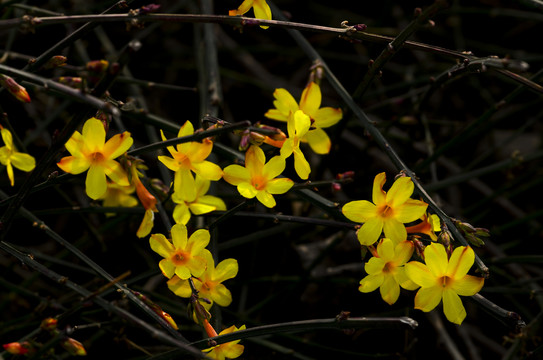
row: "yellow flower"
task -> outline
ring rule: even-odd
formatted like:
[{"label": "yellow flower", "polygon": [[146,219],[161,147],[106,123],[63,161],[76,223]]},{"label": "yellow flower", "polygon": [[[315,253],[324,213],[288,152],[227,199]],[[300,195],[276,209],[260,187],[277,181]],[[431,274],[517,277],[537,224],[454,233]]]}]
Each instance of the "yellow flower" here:
[{"label": "yellow flower", "polygon": [[[102,205],[104,207],[134,207],[138,205],[137,199],[132,195],[135,190],[134,186],[122,186],[112,182],[107,182],[107,189],[105,193],[98,199],[103,200]],[[111,216],[116,215],[113,213],[106,213],[106,216]]]},{"label": "yellow flower", "polygon": [[243,197],[251,199],[255,197],[268,208],[274,207],[276,202],[272,194],[282,194],[288,191],[294,184],[292,180],[285,178],[275,178],[285,170],[285,160],[280,156],[275,156],[266,163],[265,154],[258,146],[251,146],[247,151],[245,157],[245,167],[238,165],[230,165],[224,169],[224,180],[237,187],[238,191]]},{"label": "yellow flower", "polygon": [[353,201],[344,205],[342,209],[343,214],[350,220],[355,222],[364,223],[357,233],[358,238],[361,244],[366,246],[371,245],[377,241],[383,230],[386,237],[390,239],[396,244],[407,239],[407,233],[404,223],[408,223],[419,219],[425,212],[428,205],[422,201],[410,199],[414,189],[414,185],[410,177],[401,177],[396,180],[387,193],[382,188],[386,180],[386,173],[380,173],[374,179],[372,199],[373,203],[365,200]]},{"label": "yellow flower", "polygon": [[[238,344],[240,340],[236,340],[229,342],[225,343],[206,349],[202,350],[206,355],[212,359],[218,360],[233,359],[241,356],[244,350],[244,346]],[[228,334],[241,330],[245,330],[245,324],[238,328],[234,325],[220,332],[219,335],[223,335]]]},{"label": "yellow flower", "polygon": [[223,200],[217,197],[210,195],[206,195],[207,192],[210,186],[210,181],[204,179],[197,175],[196,175],[195,179],[196,195],[195,200],[189,201],[183,199],[182,195],[174,192],[172,196],[173,202],[177,204],[174,209],[173,214],[173,218],[176,223],[187,224],[191,217],[191,213],[197,215],[205,214],[217,210],[226,210],[226,206]]},{"label": "yellow flower", "polygon": [[13,140],[11,132],[7,129],[0,126],[1,135],[5,146],[0,148],[0,163],[6,167],[11,186],[14,186],[14,176],[13,167],[17,167],[16,168],[26,172],[32,171],[35,167],[35,159],[31,155],[24,153],[18,152],[13,144]]},{"label": "yellow flower", "polygon": [[[198,277],[193,278],[193,283],[195,288],[199,293],[199,297],[208,299],[211,303],[203,303],[208,310],[214,302],[221,306],[226,307],[232,302],[232,297],[231,292],[221,283],[236,276],[238,272],[238,261],[232,258],[226,259],[220,262],[216,267],[210,252],[206,252],[201,256],[207,261],[207,268],[205,272]],[[183,280],[178,277],[174,276],[167,283],[170,290],[180,297],[188,298],[193,294],[188,280]]]},{"label": "yellow flower", "polygon": [[65,146],[71,155],[63,158],[56,164],[64,171],[76,175],[88,170],[86,181],[86,192],[89,197],[95,200],[104,195],[107,190],[107,184],[106,175],[114,182],[122,186],[130,186],[126,173],[120,164],[115,159],[124,153],[129,149],[133,142],[129,132],[125,132],[114,136],[105,143],[106,134],[105,129],[101,121],[95,118],[91,118],[84,123],[82,133],[75,131],[71,138],[67,142]]},{"label": "yellow flower", "polygon": [[366,293],[371,292],[380,287],[381,298],[390,305],[394,304],[398,299],[400,292],[400,286],[408,290],[414,290],[419,287],[407,277],[405,273],[404,265],[412,256],[414,249],[413,243],[409,241],[403,241],[395,245],[390,239],[384,238],[377,246],[377,256],[371,258],[365,265],[365,270],[369,275],[360,281],[359,291]]},{"label": "yellow flower", "polygon": [[[211,152],[213,147],[213,142],[209,139],[205,139],[201,142],[190,142],[178,144],[175,148],[169,145],[168,149],[172,157],[164,156],[159,156],[158,160],[171,170],[175,172],[174,185],[174,191],[188,201],[193,201],[196,197],[196,186],[192,171],[205,179],[215,181],[219,180],[222,176],[222,171],[219,166],[209,161],[205,160]],[[188,121],[179,130],[178,137],[188,136],[194,133],[192,122]],[[161,132],[162,139],[166,140],[165,135]]]},{"label": "yellow flower", "polygon": [[171,229],[172,242],[161,234],[153,234],[150,238],[150,245],[152,250],[156,252],[164,258],[160,261],[159,266],[162,272],[167,278],[171,278],[175,275],[184,280],[192,276],[200,276],[206,270],[207,262],[203,256],[203,252],[209,252],[205,248],[208,244],[210,240],[210,235],[208,230],[202,229],[195,231],[187,240],[187,228],[181,224],[176,224]]},{"label": "yellow flower", "polygon": [[275,90],[274,95],[275,99],[274,104],[276,108],[268,110],[264,115],[271,119],[288,122],[291,113],[295,113],[298,110],[302,110],[311,120],[311,127],[307,134],[301,137],[301,141],[308,142],[313,151],[318,154],[325,154],[329,153],[331,146],[331,141],[326,133],[323,129],[331,126],[342,120],[342,110],[338,108],[326,107],[320,107],[322,97],[320,88],[318,84],[314,82],[310,82],[302,93],[299,105],[291,94],[286,89],[280,88]]},{"label": "yellow flower", "polygon": [[287,158],[292,154],[294,154],[294,164],[296,172],[301,179],[307,179],[309,174],[311,171],[310,166],[299,146],[302,137],[306,135],[310,127],[310,119],[303,111],[299,110],[292,114],[287,124],[289,137],[285,141],[280,151],[282,157]]},{"label": "yellow flower", "polygon": [[459,296],[471,296],[479,292],[485,282],[483,278],[467,275],[474,262],[475,255],[471,247],[456,247],[449,260],[444,246],[439,243],[432,243],[424,249],[424,256],[426,264],[420,262],[412,261],[405,265],[406,274],[412,281],[421,286],[415,297],[415,308],[427,312],[432,311],[443,299],[443,310],[448,320],[456,324],[461,324],[466,316],[466,312]]},{"label": "yellow flower", "polygon": [[[256,19],[272,20],[272,15],[271,10],[269,6],[265,0],[244,0],[242,4],[237,9],[229,11],[229,16],[243,15],[249,11],[252,7],[254,11],[254,15]],[[260,28],[266,29],[270,26],[261,25]]]}]

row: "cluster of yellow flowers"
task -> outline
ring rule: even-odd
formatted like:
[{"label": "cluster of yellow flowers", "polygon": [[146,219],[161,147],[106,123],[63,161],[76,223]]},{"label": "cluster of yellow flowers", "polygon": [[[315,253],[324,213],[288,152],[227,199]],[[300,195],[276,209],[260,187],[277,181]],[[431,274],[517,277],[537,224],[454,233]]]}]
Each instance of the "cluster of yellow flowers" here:
[{"label": "cluster of yellow flowers", "polygon": [[[415,246],[408,238],[408,233],[419,233],[428,235],[432,241],[438,240],[435,231],[440,231],[439,220],[435,215],[430,216],[426,214],[427,204],[418,200],[410,199],[415,187],[410,177],[398,177],[387,193],[383,189],[386,179],[385,173],[379,173],[374,180],[372,195],[373,203],[365,200],[349,202],[343,206],[342,212],[350,220],[363,224],[357,232],[358,239],[363,246],[369,246],[375,254],[365,265],[366,277],[361,280],[359,290],[364,293],[373,291],[379,288],[383,300],[391,305],[396,302],[400,294],[400,287],[409,290],[419,289],[415,297],[415,308],[427,312],[432,310],[443,300],[443,308],[446,318],[453,323],[461,324],[466,316],[466,311],[459,296],[471,296],[479,292],[484,283],[484,279],[467,274],[474,263],[474,252],[471,247],[461,246],[454,249],[450,258],[444,245],[438,242],[432,242],[424,248],[422,257],[425,262],[411,261]],[[420,224],[405,228],[404,224],[413,222],[420,219]],[[373,247],[383,232],[384,236],[378,243],[375,250]]]}]

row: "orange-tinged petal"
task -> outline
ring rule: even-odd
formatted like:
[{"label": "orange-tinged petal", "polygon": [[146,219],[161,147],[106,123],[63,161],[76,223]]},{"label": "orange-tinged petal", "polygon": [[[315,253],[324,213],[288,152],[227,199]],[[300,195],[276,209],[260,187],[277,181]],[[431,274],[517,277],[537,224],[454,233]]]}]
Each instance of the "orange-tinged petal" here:
[{"label": "orange-tinged petal", "polygon": [[440,303],[442,298],[443,288],[437,286],[427,288],[423,288],[419,289],[415,297],[415,308],[423,311],[428,312],[432,310]]},{"label": "orange-tinged petal", "polygon": [[125,131],[123,133],[115,135],[106,142],[103,148],[103,154],[106,158],[110,159],[114,159],[125,153],[133,145],[133,140],[129,132]]},{"label": "orange-tinged petal", "polygon": [[279,179],[274,179],[269,181],[266,187],[266,191],[270,193],[271,194],[283,194],[290,190],[294,184],[295,183],[291,180],[286,178],[277,178]]},{"label": "orange-tinged petal", "polygon": [[308,179],[309,174],[311,170],[310,166],[303,153],[298,149],[294,149],[294,164],[295,170],[299,177],[304,180]]},{"label": "orange-tinged petal", "polygon": [[308,131],[304,138],[308,143],[313,151],[318,154],[328,154],[331,148],[331,141],[327,134],[323,129],[317,128],[318,129]]},{"label": "orange-tinged petal", "polygon": [[217,181],[221,179],[223,175],[223,171],[218,165],[213,163],[209,161],[205,161],[193,164],[193,171],[198,175],[207,180]]},{"label": "orange-tinged petal", "polygon": [[358,230],[357,235],[358,240],[361,244],[367,246],[374,244],[378,239],[381,234],[383,227],[383,221],[378,218],[372,218],[362,225],[362,227]]},{"label": "orange-tinged petal", "polygon": [[321,99],[322,97],[320,87],[316,82],[310,82],[307,87],[303,90],[299,106],[302,111],[312,117],[313,115],[319,108],[321,104]]},{"label": "orange-tinged petal", "polygon": [[257,199],[264,205],[269,208],[271,208],[275,207],[276,203],[275,199],[274,198],[269,192],[265,191],[258,191],[256,195]]},{"label": "orange-tinged petal", "polygon": [[385,204],[386,194],[383,190],[383,185],[385,184],[386,180],[386,175],[384,172],[377,174],[374,179],[372,194],[372,200],[375,205],[380,205]]},{"label": "orange-tinged petal", "polygon": [[384,277],[384,281],[380,288],[380,293],[383,300],[390,305],[394,304],[398,300],[400,293],[400,288],[394,277],[389,275]]},{"label": "orange-tinged petal", "polygon": [[223,177],[225,181],[235,186],[236,186],[242,183],[249,183],[251,180],[249,172],[246,168],[239,165],[233,164],[235,165],[230,165],[226,167],[223,171],[224,172]]},{"label": "orange-tinged petal", "polygon": [[404,265],[405,272],[408,278],[418,285],[426,288],[435,286],[437,282],[436,279],[425,264],[416,261],[412,261]]},{"label": "orange-tinged petal", "polygon": [[324,107],[319,109],[311,115],[314,121],[314,126],[318,128],[326,128],[334,125],[342,119],[343,115],[342,110],[338,108]]},{"label": "orange-tinged petal", "polygon": [[453,291],[448,289],[443,291],[443,310],[446,317],[450,322],[460,325],[466,317],[466,312],[461,300],[457,294]]},{"label": "orange-tinged petal", "polygon": [[171,231],[172,240],[173,246],[176,249],[184,249],[187,247],[188,241],[188,234],[186,226],[185,226],[181,224],[176,224],[172,226]]},{"label": "orange-tinged petal", "polygon": [[442,244],[438,243],[432,243],[425,248],[424,253],[425,261],[431,273],[437,278],[444,276],[446,274],[448,263],[448,259],[447,254],[445,248]]},{"label": "orange-tinged petal", "polygon": [[342,213],[351,221],[359,223],[363,223],[377,216],[377,209],[375,205],[370,202],[366,200],[359,200],[357,201],[352,201],[346,204],[342,208]]},{"label": "orange-tinged petal", "polygon": [[286,164],[284,158],[280,156],[274,156],[263,166],[261,172],[262,176],[269,180],[275,178],[281,174],[285,170]]},{"label": "orange-tinged petal", "polygon": [[472,296],[479,292],[484,284],[484,278],[468,275],[466,275],[462,278],[454,281],[451,287],[451,289],[455,291],[458,295],[465,296]]},{"label": "orange-tinged petal", "polygon": [[472,266],[474,262],[475,256],[474,252],[471,247],[467,246],[460,246],[455,249],[452,254],[449,260],[448,266],[446,271],[446,275],[455,279],[461,279],[467,274],[469,270]]},{"label": "orange-tinged petal", "polygon": [[360,282],[359,291],[364,293],[368,293],[374,291],[382,285],[385,278],[383,274],[379,273],[374,275],[369,275],[363,278]]},{"label": "orange-tinged petal", "polygon": [[191,163],[198,163],[204,161],[210,155],[213,148],[213,142],[205,138],[202,143],[196,142],[185,143],[179,145],[188,145],[186,149],[182,151],[179,149],[179,153],[184,153],[190,159]]},{"label": "orange-tinged petal", "polygon": [[393,208],[397,207],[405,202],[409,199],[412,194],[414,189],[414,185],[410,177],[401,177],[395,180],[395,181],[387,193],[386,198],[386,203]]},{"label": "orange-tinged petal", "polygon": [[407,199],[406,202],[399,206],[394,208],[394,217],[399,221],[403,223],[407,223],[412,222],[420,218],[427,210],[428,204],[418,200],[411,199]]},{"label": "orange-tinged petal", "polygon": [[390,239],[396,244],[401,242],[407,240],[407,232],[404,225],[400,222],[392,218],[393,219],[385,219],[384,224],[383,230],[386,237]]},{"label": "orange-tinged petal", "polygon": [[27,172],[32,171],[35,167],[35,159],[31,155],[24,153],[18,152],[14,152],[11,156],[11,162],[14,167],[20,170]]},{"label": "orange-tinged petal", "polygon": [[89,169],[90,163],[87,158],[77,158],[73,156],[63,157],[57,164],[59,168],[67,173],[70,173],[76,175],[81,173]]},{"label": "orange-tinged petal", "polygon": [[106,175],[103,167],[94,165],[91,165],[88,170],[85,185],[86,183],[86,192],[89,197],[95,200],[99,198],[104,195],[107,190],[107,184]]},{"label": "orange-tinged petal", "polygon": [[171,242],[162,234],[152,234],[149,240],[150,245],[151,249],[157,253],[164,258],[169,258],[175,250]]},{"label": "orange-tinged petal", "polygon": [[103,123],[99,120],[95,118],[91,118],[85,122],[82,131],[82,135],[85,142],[90,152],[94,152],[103,149],[105,142],[106,132]]},{"label": "orange-tinged petal", "polygon": [[172,216],[175,222],[181,224],[186,225],[190,219],[191,217],[191,211],[190,213],[189,208],[184,202],[182,203],[177,203],[179,204],[175,206]]}]

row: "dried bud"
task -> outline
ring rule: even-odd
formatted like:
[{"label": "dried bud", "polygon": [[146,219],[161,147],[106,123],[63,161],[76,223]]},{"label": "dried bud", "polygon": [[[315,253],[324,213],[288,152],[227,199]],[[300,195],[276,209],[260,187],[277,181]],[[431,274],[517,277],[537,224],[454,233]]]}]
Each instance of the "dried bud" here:
[{"label": "dried bud", "polygon": [[66,65],[67,58],[65,56],[57,55],[52,57],[44,64],[43,68],[46,69],[51,69],[59,67]]},{"label": "dried bud", "polygon": [[6,75],[0,74],[0,85],[7,89],[12,95],[20,101],[27,103],[31,102],[31,98],[25,88],[17,83],[14,79]]}]

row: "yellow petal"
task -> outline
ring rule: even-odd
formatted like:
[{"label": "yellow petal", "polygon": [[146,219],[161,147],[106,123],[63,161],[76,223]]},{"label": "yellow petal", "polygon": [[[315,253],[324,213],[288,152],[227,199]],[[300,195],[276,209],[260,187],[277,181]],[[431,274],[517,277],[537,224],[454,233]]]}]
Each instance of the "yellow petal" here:
[{"label": "yellow petal", "polygon": [[133,140],[129,132],[125,131],[125,132],[116,135],[109,139],[105,144],[103,150],[103,154],[106,158],[110,159],[114,159],[125,153],[133,145]]},{"label": "yellow petal", "polygon": [[305,113],[312,117],[315,112],[319,109],[321,102],[321,96],[322,98],[320,87],[317,83],[311,81],[302,93],[300,103],[300,109]]},{"label": "yellow petal", "polygon": [[432,243],[426,247],[424,251],[424,255],[425,261],[431,273],[437,278],[447,275],[446,274],[448,263],[448,259],[447,254],[445,248],[442,244],[438,243]]},{"label": "yellow petal", "polygon": [[[295,112],[295,111],[299,110],[298,104],[294,98],[287,90],[282,88],[279,88],[275,90],[273,95],[276,100],[273,102],[278,111],[285,117],[283,121],[287,121],[290,114]],[[275,119],[278,120],[283,120],[281,119]]]},{"label": "yellow petal", "polygon": [[172,261],[169,259],[164,259],[159,262],[159,267],[165,277],[170,278],[175,274],[176,268]]},{"label": "yellow petal", "polygon": [[[225,202],[221,199],[215,196],[209,195],[203,195],[205,196],[201,196],[198,200],[198,203],[204,205],[215,208],[213,209],[215,210],[226,210],[226,206]],[[197,212],[193,211],[194,214],[202,214]]]},{"label": "yellow petal", "polygon": [[295,170],[299,177],[304,180],[308,179],[309,174],[311,170],[310,166],[303,153],[298,149],[294,149],[294,164]]},{"label": "yellow petal", "polygon": [[359,291],[364,293],[368,293],[374,291],[381,286],[384,280],[384,274],[380,273],[376,275],[369,275],[364,278],[360,281]]},{"label": "yellow petal", "polygon": [[23,171],[28,172],[34,169],[35,165],[35,158],[30,155],[25,153],[17,152],[13,152],[11,158],[11,162],[14,167],[18,169]]},{"label": "yellow petal", "polygon": [[167,156],[161,155],[162,156],[158,156],[158,160],[162,163],[169,169],[173,171],[176,171],[180,169],[180,165],[176,160],[172,158]]},{"label": "yellow petal", "polygon": [[403,288],[407,290],[416,290],[420,286],[411,280],[410,280],[406,273],[405,268],[406,267],[402,266],[397,268],[395,273],[394,274],[394,279],[395,277],[397,283]]},{"label": "yellow petal", "polygon": [[403,241],[396,245],[395,250],[394,262],[398,266],[404,265],[411,257],[414,251],[414,244],[410,241]]},{"label": "yellow petal", "polygon": [[407,240],[407,232],[404,225],[400,222],[393,218],[384,220],[384,225],[383,230],[386,237],[390,239],[396,244],[401,242]]},{"label": "yellow petal", "polygon": [[292,153],[294,148],[293,147],[293,139],[291,138],[287,138],[289,139],[286,139],[281,148],[280,153],[281,157],[282,157],[285,159],[289,157]]},{"label": "yellow petal", "polygon": [[412,261],[404,265],[405,272],[408,278],[418,285],[426,288],[435,286],[437,283],[436,279],[425,264],[416,261]]},{"label": "yellow petal", "polygon": [[184,249],[187,247],[188,243],[188,234],[186,226],[182,224],[176,224],[172,226],[171,231],[172,240],[173,246],[176,249]]},{"label": "yellow petal", "polygon": [[262,170],[265,163],[265,155],[263,151],[260,147],[253,145],[247,151],[245,155],[245,166],[249,172],[251,177],[259,176],[262,174]]},{"label": "yellow petal", "polygon": [[377,246],[377,252],[379,256],[384,262],[388,262],[392,260],[393,260],[395,253],[395,243],[391,240],[388,238],[383,238],[379,243]]},{"label": "yellow petal", "polygon": [[10,180],[10,185],[13,186],[14,186],[14,175],[13,168],[10,161],[8,161],[6,165],[6,166],[8,177]]},{"label": "yellow petal", "polygon": [[244,0],[237,10],[230,10],[229,13],[230,16],[243,15],[250,10],[253,5],[253,0]]},{"label": "yellow petal", "polygon": [[210,234],[208,230],[204,229],[199,229],[194,232],[188,239],[187,249],[191,252],[191,254],[195,256],[200,254],[210,242]]},{"label": "yellow petal", "polygon": [[13,150],[13,141],[11,132],[7,129],[2,127],[0,130],[2,138],[7,149],[12,150]]},{"label": "yellow petal", "polygon": [[380,288],[380,293],[383,300],[390,305],[395,303],[399,297],[400,292],[400,288],[393,276],[389,274],[389,275],[384,277],[384,281]]},{"label": "yellow petal", "polygon": [[411,199],[407,199],[404,203],[394,208],[394,216],[399,222],[406,223],[414,221],[420,218],[427,210],[428,204],[418,200]]},{"label": "yellow petal", "polygon": [[77,131],[75,131],[65,145],[66,149],[71,153],[69,154],[80,157],[85,156],[81,153],[83,152],[85,148],[85,143],[83,138],[81,134]]},{"label": "yellow petal", "polygon": [[90,162],[85,158],[77,158],[73,156],[67,156],[69,157],[64,157],[56,164],[59,168],[67,173],[70,173],[76,175],[81,173],[87,170],[90,166]]},{"label": "yellow petal", "polygon": [[387,204],[393,208],[394,208],[402,204],[409,199],[412,194],[414,189],[414,185],[410,177],[400,177],[395,181],[387,193],[386,198]]},{"label": "yellow petal", "polygon": [[193,164],[193,171],[198,175],[207,180],[217,181],[221,179],[223,175],[222,169],[217,165],[209,161],[204,161],[202,162]]},{"label": "yellow petal", "polygon": [[382,188],[386,181],[386,175],[383,171],[382,173],[377,174],[374,179],[372,194],[372,200],[375,205],[380,205],[385,204],[386,194],[383,190]]},{"label": "yellow petal", "polygon": [[[176,295],[181,297],[188,298],[192,295],[192,291],[188,280],[183,280],[176,276],[173,276],[172,278],[167,281],[167,285],[170,290]],[[194,279],[193,281],[195,282],[198,280]]]},{"label": "yellow petal", "polygon": [[269,181],[266,187],[266,191],[270,193],[271,194],[283,194],[290,190],[294,184],[295,183],[291,180],[286,178],[277,178],[279,179],[274,179]]},{"label": "yellow petal", "polygon": [[270,119],[287,122],[288,120],[288,114],[283,114],[280,110],[276,109],[270,109],[263,115],[266,117]]},{"label": "yellow petal", "polygon": [[106,175],[103,167],[101,166],[91,165],[87,173],[86,182],[86,192],[89,197],[95,200],[99,198],[104,195],[107,190],[107,186]]},{"label": "yellow petal", "polygon": [[222,171],[224,172],[223,177],[225,181],[235,186],[245,182],[246,183],[250,182],[250,177],[249,172],[246,168],[239,165],[229,165]]},{"label": "yellow petal", "polygon": [[314,126],[318,128],[326,128],[334,125],[342,119],[343,114],[341,109],[337,108],[328,107],[324,107],[319,109],[311,115],[314,121]]},{"label": "yellow petal", "polygon": [[144,216],[140,225],[135,235],[139,238],[143,238],[147,236],[151,231],[154,226],[154,213],[152,209],[147,209],[145,212]]},{"label": "yellow petal", "polygon": [[215,281],[222,282],[226,280],[234,278],[238,274],[239,266],[237,260],[232,258],[230,258],[222,261],[218,264],[215,270],[215,274],[214,279]]},{"label": "yellow petal", "polygon": [[82,132],[82,136],[89,151],[94,152],[103,149],[106,135],[105,130],[103,123],[99,120],[95,118],[91,118],[85,122]]},{"label": "yellow petal", "polygon": [[157,253],[164,258],[169,258],[175,250],[171,242],[162,234],[154,234],[150,237],[149,241],[151,249]]},{"label": "yellow petal", "polygon": [[189,206],[190,212],[196,215],[199,215],[208,213],[213,211],[217,208],[214,206],[201,203],[191,203]]},{"label": "yellow petal", "polygon": [[[306,135],[307,131],[308,132],[311,125],[311,121],[308,115],[303,112],[302,110],[299,110],[294,113],[294,126],[296,134],[300,138]],[[292,135],[291,136],[289,132],[289,137],[293,136]]]},{"label": "yellow petal", "polygon": [[368,275],[375,275],[379,274],[383,272],[383,269],[386,263],[382,258],[378,257],[373,257],[369,259],[369,261],[365,264],[364,269]]},{"label": "yellow petal", "polygon": [[257,199],[264,205],[269,208],[271,208],[275,207],[276,203],[275,199],[274,198],[269,192],[265,191],[258,191],[256,195]]},{"label": "yellow petal", "polygon": [[264,165],[262,169],[262,176],[269,180],[273,179],[280,175],[284,170],[286,166],[286,164],[284,158],[280,156],[275,156],[269,160],[269,162]]},{"label": "yellow petal", "polygon": [[196,197],[196,187],[194,178],[190,170],[181,168],[175,172],[174,179],[174,193],[182,199],[188,202],[194,201]]},{"label": "yellow petal", "polygon": [[428,312],[434,309],[441,301],[443,290],[443,288],[438,286],[434,286],[436,287],[424,288],[419,289],[415,297],[415,308],[423,311]]},{"label": "yellow petal", "polygon": [[222,284],[217,284],[210,295],[212,301],[213,301],[219,305],[225,307],[230,305],[232,301],[232,296],[230,291]]},{"label": "yellow petal", "polygon": [[182,145],[187,147],[183,151],[179,148],[179,152],[185,154],[190,159],[191,163],[198,163],[204,161],[210,154],[213,148],[213,142],[209,140],[203,140],[203,143],[196,142],[192,142],[178,145],[178,147]]},{"label": "yellow petal", "polygon": [[451,287],[451,289],[455,291],[458,295],[465,296],[472,296],[479,292],[484,284],[484,278],[468,275],[467,275],[462,278],[454,281]]},{"label": "yellow petal", "polygon": [[190,219],[191,217],[191,211],[190,213],[189,208],[184,202],[182,203],[178,203],[174,209],[172,216],[175,222],[181,224],[186,225]]},{"label": "yellow petal", "polygon": [[[193,276],[199,277],[200,276],[205,272],[207,265],[207,263],[203,257],[199,256],[194,256],[187,262],[186,267],[190,272]],[[183,277],[179,275],[176,270],[176,274],[179,276],[183,279]]]},{"label": "yellow petal", "polygon": [[351,221],[359,223],[363,223],[377,216],[377,210],[376,206],[368,201],[364,200],[359,200],[357,201],[352,201],[344,205],[342,209],[342,213]]},{"label": "yellow petal", "polygon": [[472,266],[474,262],[475,256],[474,252],[472,248],[468,246],[461,246],[456,248],[455,248],[449,260],[448,266],[446,271],[446,275],[455,279],[460,279],[464,277]]},{"label": "yellow petal", "polygon": [[453,291],[448,289],[443,292],[443,310],[446,317],[450,322],[460,325],[466,317],[466,312],[461,300],[457,294]]},{"label": "yellow petal", "polygon": [[[261,19],[270,20],[272,19],[272,15],[271,10],[269,6],[266,2],[265,0],[254,0],[253,7],[254,12],[256,20],[257,19]],[[262,29],[266,29],[270,26],[261,25],[260,26]]]},{"label": "yellow petal", "polygon": [[328,154],[331,148],[331,143],[330,139],[324,130],[317,128],[318,129],[308,131],[304,138],[309,144],[311,148],[315,153],[320,154]]},{"label": "yellow petal", "polygon": [[357,235],[359,242],[363,245],[368,246],[374,244],[378,239],[381,234],[383,226],[383,221],[379,218],[372,218],[362,225],[362,227],[358,230]]},{"label": "yellow petal", "polygon": [[118,162],[113,160],[104,161],[102,166],[103,170],[108,177],[115,183],[122,186],[128,186],[130,185],[127,174],[122,166]]}]

